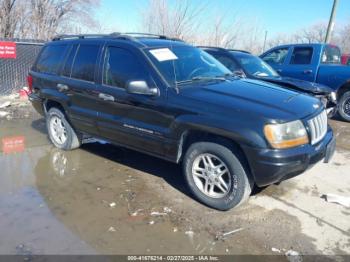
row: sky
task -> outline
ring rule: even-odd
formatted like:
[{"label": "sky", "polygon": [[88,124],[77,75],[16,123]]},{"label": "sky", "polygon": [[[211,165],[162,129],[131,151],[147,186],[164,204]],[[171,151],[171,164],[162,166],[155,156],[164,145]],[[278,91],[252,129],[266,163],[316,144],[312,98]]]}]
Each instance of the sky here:
[{"label": "sky", "polygon": [[[237,15],[242,17],[247,20],[257,21],[263,31],[267,30],[270,36],[280,33],[291,33],[315,23],[328,21],[332,7],[333,0],[208,0],[209,10],[204,14],[207,22],[214,18],[214,13],[209,11],[222,12],[233,16]],[[148,0],[102,0],[96,15],[103,29],[110,31],[130,32],[139,31],[142,23],[141,13],[147,5]],[[350,0],[338,0],[338,5],[336,19],[336,25],[350,22]],[[191,0],[191,5],[197,5],[204,0]]]}]

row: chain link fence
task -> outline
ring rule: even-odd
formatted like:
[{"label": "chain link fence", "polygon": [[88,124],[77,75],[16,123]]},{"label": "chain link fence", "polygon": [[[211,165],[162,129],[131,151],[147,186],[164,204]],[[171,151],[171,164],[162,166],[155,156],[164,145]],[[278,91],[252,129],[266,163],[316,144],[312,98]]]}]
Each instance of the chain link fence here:
[{"label": "chain link fence", "polygon": [[18,91],[22,88],[27,85],[26,79],[28,72],[33,64],[44,43],[43,41],[30,40],[18,39],[8,39],[0,38],[0,43],[1,41],[8,42],[16,42],[16,59],[8,59],[0,58],[0,95],[6,95],[14,93]]}]

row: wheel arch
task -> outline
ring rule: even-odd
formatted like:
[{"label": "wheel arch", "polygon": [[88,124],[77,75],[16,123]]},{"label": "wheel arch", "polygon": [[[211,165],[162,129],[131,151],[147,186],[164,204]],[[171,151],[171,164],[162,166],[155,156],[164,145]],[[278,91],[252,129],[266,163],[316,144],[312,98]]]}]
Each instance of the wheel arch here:
[{"label": "wheel arch", "polygon": [[254,180],[249,163],[247,156],[241,146],[240,143],[231,138],[221,135],[216,134],[211,132],[200,130],[187,130],[182,133],[179,145],[178,152],[177,161],[178,163],[182,161],[185,154],[189,147],[193,144],[197,142],[211,142],[219,144],[228,148],[234,152],[238,152],[237,156],[245,168],[250,179]]},{"label": "wheel arch", "polygon": [[50,99],[46,99],[44,102],[44,106],[45,114],[52,108],[53,108],[53,107],[61,110],[63,114],[64,112],[65,114],[65,110],[62,104],[59,102],[55,100]]},{"label": "wheel arch", "polygon": [[347,82],[340,86],[340,87],[337,91],[337,100],[339,101],[343,94],[347,92],[348,91],[350,91],[350,80],[347,81]]}]

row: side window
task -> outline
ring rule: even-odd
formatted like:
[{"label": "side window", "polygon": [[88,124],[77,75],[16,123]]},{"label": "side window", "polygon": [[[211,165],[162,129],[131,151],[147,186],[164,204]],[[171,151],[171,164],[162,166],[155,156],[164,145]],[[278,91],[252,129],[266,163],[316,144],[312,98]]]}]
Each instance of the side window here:
[{"label": "side window", "polygon": [[231,71],[233,72],[241,70],[240,69],[240,68],[237,64],[233,59],[228,57],[224,55],[216,54],[210,54],[212,55],[220,62]]},{"label": "side window", "polygon": [[331,45],[327,45],[324,49],[322,56],[322,63],[331,64],[340,64],[341,62],[341,53],[340,49],[336,46]]},{"label": "side window", "polygon": [[313,48],[309,47],[295,47],[291,58],[290,64],[310,64],[311,62],[313,52]]},{"label": "side window", "polygon": [[289,48],[278,48],[280,49],[276,49],[267,54],[263,57],[262,58],[264,61],[270,64],[283,64],[285,60],[289,50]]},{"label": "side window", "polygon": [[126,88],[127,82],[131,80],[149,80],[149,75],[145,69],[140,63],[134,55],[130,52],[124,49],[115,47],[108,47],[106,51],[104,65],[103,80],[103,84],[114,86],[122,88]]},{"label": "side window", "polygon": [[67,47],[67,45],[48,45],[43,49],[37,62],[35,68],[36,71],[39,72],[51,74],[57,74],[64,56],[65,51]]},{"label": "side window", "polygon": [[97,58],[100,46],[97,45],[81,44],[78,49],[74,62],[72,70],[71,77],[74,78],[89,81],[94,81],[94,75]]},{"label": "side window", "polygon": [[70,50],[67,58],[63,69],[62,74],[64,76],[70,77],[71,75],[72,67],[74,59],[75,58],[78,45],[73,45]]}]

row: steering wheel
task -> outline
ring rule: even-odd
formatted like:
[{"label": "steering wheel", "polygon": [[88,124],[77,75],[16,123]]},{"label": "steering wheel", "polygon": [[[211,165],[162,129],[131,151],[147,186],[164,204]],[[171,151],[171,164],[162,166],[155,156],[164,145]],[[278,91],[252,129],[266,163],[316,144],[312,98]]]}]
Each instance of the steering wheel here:
[{"label": "steering wheel", "polygon": [[206,71],[206,69],[201,67],[199,68],[194,69],[188,76],[188,79],[191,79],[201,74],[198,74],[203,71]]}]

